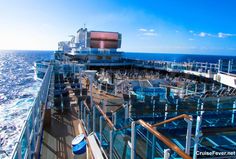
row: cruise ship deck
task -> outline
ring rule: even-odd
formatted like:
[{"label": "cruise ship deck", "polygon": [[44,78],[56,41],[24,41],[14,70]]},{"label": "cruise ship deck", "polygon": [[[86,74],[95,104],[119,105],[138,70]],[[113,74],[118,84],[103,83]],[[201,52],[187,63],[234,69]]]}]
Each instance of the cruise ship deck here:
[{"label": "cruise ship deck", "polygon": [[[197,158],[235,158],[236,134],[235,112],[236,108],[236,64],[231,60],[219,60],[219,63],[209,64],[211,63],[187,62],[182,63],[162,61],[148,61],[122,58],[122,52],[117,51],[121,44],[121,34],[114,32],[89,31],[82,27],[77,33],[80,38],[77,42],[73,41],[59,43],[59,51],[55,51],[55,59],[47,63],[37,63],[37,67],[43,65],[44,70],[38,70],[37,75],[43,78],[42,85],[25,125],[22,130],[20,139],[15,148],[12,158],[80,158],[74,154],[72,140],[79,134],[85,134],[86,150],[86,158],[100,159],[113,158],[141,159],[148,158],[182,158],[186,159]],[[199,154],[199,152],[227,152],[223,155],[211,154]]]}]

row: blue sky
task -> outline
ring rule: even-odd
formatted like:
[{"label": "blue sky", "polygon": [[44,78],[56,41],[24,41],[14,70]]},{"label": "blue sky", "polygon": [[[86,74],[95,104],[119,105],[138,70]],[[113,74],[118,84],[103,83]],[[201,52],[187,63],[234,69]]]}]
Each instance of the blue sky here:
[{"label": "blue sky", "polygon": [[180,53],[222,54],[235,55],[236,51],[236,0],[115,0],[57,0],[0,0],[0,49],[18,49],[41,50],[53,50],[57,49],[57,42],[63,40],[69,40],[68,35],[74,34],[85,23],[89,30],[100,30],[117,31],[122,33],[122,46],[121,50],[132,52],[157,52]]}]

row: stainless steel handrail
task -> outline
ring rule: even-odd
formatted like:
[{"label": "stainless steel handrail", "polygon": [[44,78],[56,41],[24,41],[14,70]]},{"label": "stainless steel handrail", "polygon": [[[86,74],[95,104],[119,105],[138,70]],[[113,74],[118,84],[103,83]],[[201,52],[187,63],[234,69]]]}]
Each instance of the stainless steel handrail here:
[{"label": "stainless steel handrail", "polygon": [[99,111],[104,118],[108,125],[111,129],[116,129],[113,123],[112,122],[103,111],[100,107],[99,105],[95,104],[95,106]]},{"label": "stainless steel handrail", "polygon": [[156,127],[170,122],[181,119],[185,119],[192,120],[192,116],[190,116],[186,114],[181,114],[183,115],[180,115],[176,117],[174,117],[170,119],[168,119],[164,121],[151,125],[151,127]]},{"label": "stainless steel handrail", "polygon": [[142,120],[137,120],[139,121],[134,122],[140,125],[150,132],[152,134],[155,136],[161,141],[168,147],[177,153],[177,154],[185,159],[192,159],[192,157],[187,154],[179,148],[179,147],[166,137],[152,127],[153,126],[149,124]]}]

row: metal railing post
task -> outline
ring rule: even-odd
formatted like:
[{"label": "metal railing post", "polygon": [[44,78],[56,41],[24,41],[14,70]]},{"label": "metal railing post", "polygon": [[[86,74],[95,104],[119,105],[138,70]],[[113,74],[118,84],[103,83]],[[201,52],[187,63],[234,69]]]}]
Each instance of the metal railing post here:
[{"label": "metal railing post", "polygon": [[117,81],[115,81],[114,91],[116,92],[114,94],[116,97],[117,93]]},{"label": "metal railing post", "polygon": [[199,114],[200,104],[200,98],[198,98],[197,103],[197,114]]},{"label": "metal railing post", "polygon": [[214,82],[212,85],[212,89],[210,90],[214,91],[215,87],[215,86]]},{"label": "metal railing post", "polygon": [[99,121],[99,127],[100,137],[99,141],[100,139],[100,145],[102,145],[102,124],[103,116],[100,116]]},{"label": "metal railing post", "polygon": [[88,113],[87,115],[87,128],[88,134],[90,131],[90,117]]},{"label": "metal railing post", "polygon": [[178,113],[179,102],[179,99],[176,99],[176,117]]},{"label": "metal railing post", "polygon": [[196,83],[195,85],[195,93],[197,93],[197,92],[198,87]]},{"label": "metal railing post", "polygon": [[112,115],[112,121],[114,125],[117,125],[117,113],[115,111]]},{"label": "metal railing post", "polygon": [[188,83],[186,86],[185,95],[188,95]]},{"label": "metal railing post", "polygon": [[[165,111],[164,120],[168,119],[167,118],[168,112],[168,104],[165,104]],[[164,127],[166,127],[166,124],[164,124]]]},{"label": "metal railing post", "polygon": [[207,92],[206,91],[206,83],[204,83],[204,88],[203,93]]},{"label": "metal railing post", "polygon": [[220,98],[217,98],[217,114],[219,112],[220,104]]},{"label": "metal railing post", "polygon": [[147,131],[147,135],[145,136],[147,136],[146,147],[146,158],[149,158],[149,144],[148,140],[149,142],[150,133],[151,132]]},{"label": "metal railing post", "polygon": [[29,124],[29,120],[27,120],[26,127],[26,132],[27,142],[27,146],[28,152],[27,150],[28,156],[28,158],[31,158],[31,147],[30,143],[31,143],[30,139],[30,135]]},{"label": "metal railing post", "polygon": [[186,140],[185,153],[189,155],[190,155],[191,140],[192,128],[192,119],[190,120],[185,118],[185,120],[187,123],[187,129]]},{"label": "metal railing post", "polygon": [[232,116],[231,123],[233,127],[234,125],[235,117],[235,113],[236,109],[235,111],[236,107],[236,102],[235,100],[233,104]]},{"label": "metal railing post", "polygon": [[109,152],[110,154],[109,158],[112,159],[113,157],[113,130],[110,130],[110,148]]},{"label": "metal railing post", "polygon": [[81,99],[80,106],[80,116],[79,114],[80,118],[81,119],[82,119],[83,113],[83,109],[84,105],[83,107],[83,101]]},{"label": "metal railing post", "polygon": [[83,117],[84,125],[87,125],[86,120],[86,108],[84,106],[83,113]]},{"label": "metal railing post", "polygon": [[17,151],[17,153],[18,159],[22,159],[22,153],[21,142],[18,142]]},{"label": "metal railing post", "polygon": [[127,121],[129,117],[129,109],[128,104],[123,105],[125,106],[124,110],[125,108],[125,121]]},{"label": "metal railing post", "polygon": [[96,113],[95,115],[96,112],[95,108],[96,110],[95,106],[91,107],[93,108],[93,130],[95,133],[95,121],[96,115],[95,117]]},{"label": "metal railing post", "polygon": [[131,124],[131,159],[136,159],[136,129],[135,122],[134,120]]},{"label": "metal railing post", "polygon": [[171,155],[170,154],[170,149],[164,149],[164,159],[169,159]]},{"label": "metal railing post", "polygon": [[204,110],[204,103],[202,101],[201,106],[201,111],[200,115],[202,116],[204,112],[203,108]]},{"label": "metal railing post", "polygon": [[228,73],[230,73],[231,69],[231,60],[229,60],[228,65]]},{"label": "metal railing post", "polygon": [[198,116],[197,119],[195,134],[194,144],[193,159],[197,159],[198,144],[199,140],[199,139],[202,135],[200,128],[201,127],[202,117],[200,116]]},{"label": "metal railing post", "polygon": [[[151,158],[154,158],[155,156],[155,151],[156,143],[156,139],[155,135],[152,135],[152,145],[151,154]],[[155,128],[154,128],[155,130],[157,129]]]}]

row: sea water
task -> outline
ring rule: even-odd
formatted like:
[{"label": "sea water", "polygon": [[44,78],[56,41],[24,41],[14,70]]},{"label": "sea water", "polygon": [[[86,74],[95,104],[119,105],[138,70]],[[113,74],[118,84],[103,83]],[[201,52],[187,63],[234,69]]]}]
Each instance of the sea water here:
[{"label": "sea water", "polygon": [[52,55],[52,51],[0,51],[0,145],[0,158],[9,158],[16,143],[18,141],[19,135],[28,113],[37,94],[41,85],[41,81],[36,79],[34,73],[34,61],[51,59]]},{"label": "sea water", "polygon": [[124,57],[129,59],[133,59],[150,60],[160,60],[164,61],[187,62],[203,62],[214,63],[218,63],[219,59],[225,59],[229,60],[233,59],[236,63],[236,58],[235,54],[231,56],[210,55],[186,54],[182,54],[164,53],[140,53],[130,52],[126,52],[125,54],[124,52]]}]

